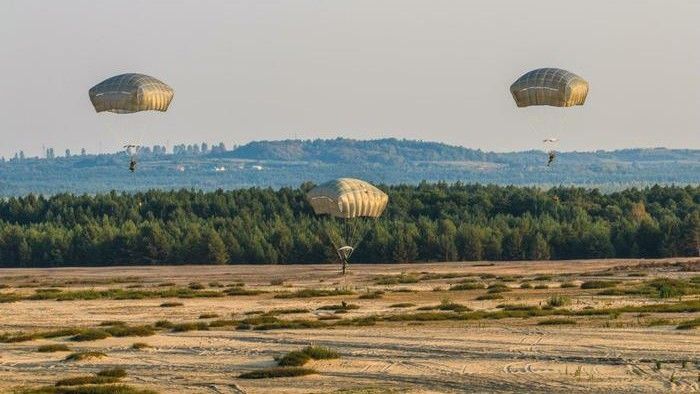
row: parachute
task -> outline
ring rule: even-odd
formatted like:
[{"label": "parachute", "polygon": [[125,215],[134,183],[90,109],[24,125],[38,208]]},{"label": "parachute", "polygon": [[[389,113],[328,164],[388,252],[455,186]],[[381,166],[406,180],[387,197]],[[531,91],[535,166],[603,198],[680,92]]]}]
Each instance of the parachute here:
[{"label": "parachute", "polygon": [[[127,114],[145,111],[157,111],[166,112],[174,96],[174,91],[170,86],[155,78],[147,75],[134,73],[126,73],[109,78],[92,87],[89,91],[89,98],[96,112],[109,112],[119,114]],[[136,157],[139,145],[127,144],[125,148],[130,157],[129,170],[134,173],[136,167]],[[130,150],[135,147],[134,153]]]},{"label": "parachute", "polygon": [[[556,68],[541,68],[526,73],[516,80],[510,87],[510,91],[516,104],[520,108],[535,106],[544,106],[565,108],[584,105],[586,100],[589,88],[587,81],[572,72]],[[529,121],[537,134],[545,131],[549,133],[554,131],[558,133],[566,125],[557,125],[556,130],[541,130],[547,128],[542,125],[558,117],[552,113],[548,113],[542,118],[538,118],[536,111],[531,110],[530,116],[536,118]],[[542,140],[548,155],[547,167],[552,164],[556,156],[554,146],[560,138],[548,137]],[[565,111],[561,111],[561,116],[566,117]]]},{"label": "parachute", "polygon": [[362,218],[377,218],[382,214],[388,203],[388,196],[378,188],[362,180],[350,178],[339,178],[316,186],[307,193],[306,197],[316,215],[328,215],[333,218],[342,220],[343,228],[343,235],[338,234],[331,225],[326,224],[326,231],[335,248],[342,265],[342,273],[345,274],[349,259],[364,235]]},{"label": "parachute", "polygon": [[588,82],[579,76],[575,74],[565,70],[554,68],[542,68],[536,70],[530,71],[519,78],[511,85],[510,90],[518,107],[526,107],[538,105],[544,105],[558,107],[568,107],[580,105],[584,105],[588,92]]},{"label": "parachute", "polygon": [[121,114],[152,110],[166,112],[174,96],[174,92],[171,87],[157,79],[144,74],[128,73],[109,78],[92,87],[89,91],[89,97],[97,113],[106,111]]}]

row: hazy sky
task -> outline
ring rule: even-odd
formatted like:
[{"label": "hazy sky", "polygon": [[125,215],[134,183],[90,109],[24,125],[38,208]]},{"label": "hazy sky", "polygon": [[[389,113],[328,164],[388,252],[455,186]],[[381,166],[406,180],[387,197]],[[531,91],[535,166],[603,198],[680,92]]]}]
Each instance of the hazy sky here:
[{"label": "hazy sky", "polygon": [[[700,148],[700,0],[576,0],[385,1],[381,0],[313,1],[201,1],[68,1],[1,0],[0,11],[0,156],[20,150],[37,155],[44,144],[62,154],[64,148],[111,151],[128,141],[146,144],[163,144],[224,141],[228,145],[259,139],[337,137],[365,138],[392,137],[431,140],[496,151],[540,148],[539,137],[557,133],[562,151],[661,146]],[[563,67],[590,80],[587,105],[562,114],[553,109],[537,115],[516,109],[507,87],[523,72],[543,66]],[[143,113],[132,115],[95,114],[88,98],[88,89],[105,78],[125,72],[140,72],[155,76],[175,88],[175,97],[168,113]]]}]

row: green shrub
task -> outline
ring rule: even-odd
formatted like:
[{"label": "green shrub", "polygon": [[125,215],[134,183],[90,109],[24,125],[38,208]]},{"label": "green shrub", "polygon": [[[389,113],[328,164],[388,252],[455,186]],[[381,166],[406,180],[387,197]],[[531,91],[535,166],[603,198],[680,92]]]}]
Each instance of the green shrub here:
[{"label": "green shrub", "polygon": [[570,304],[571,301],[569,297],[565,296],[557,295],[552,295],[547,301],[547,305],[551,307],[561,307]]},{"label": "green shrub", "polygon": [[278,366],[302,366],[306,364],[311,358],[309,355],[301,351],[293,351],[286,354],[278,360]]},{"label": "green shrub", "polygon": [[485,285],[483,283],[469,282],[467,283],[463,283],[457,284],[450,286],[449,290],[452,291],[460,291],[473,290],[484,289]]},{"label": "green shrub", "polygon": [[167,329],[168,328],[172,328],[174,324],[171,322],[167,320],[159,320],[154,323],[156,328],[163,328]]},{"label": "green shrub", "polygon": [[79,377],[75,377],[58,380],[54,385],[58,387],[63,386],[72,386],[94,384],[104,384],[115,383],[120,379],[116,377],[96,376],[81,376]]},{"label": "green shrub", "polygon": [[570,282],[564,282],[560,284],[560,287],[563,288],[574,288],[579,287],[575,284],[577,283],[572,282],[568,281]]},{"label": "green shrub", "polygon": [[566,318],[551,318],[553,319],[548,319],[542,320],[537,323],[539,325],[574,325],[578,323],[575,320]]},{"label": "green shrub", "polygon": [[262,379],[271,378],[292,377],[303,376],[317,373],[315,370],[306,368],[294,367],[276,367],[274,368],[267,368],[255,371],[244,373],[238,376],[239,378],[246,379]]},{"label": "green shrub", "polygon": [[522,282],[520,286],[521,289],[531,289],[533,287],[531,283],[527,282]]},{"label": "green shrub", "polygon": [[591,280],[593,281],[586,281],[581,284],[581,289],[596,289],[611,288],[616,286],[620,283],[617,281],[595,280]]},{"label": "green shrub", "polygon": [[336,359],[340,358],[340,354],[338,352],[327,347],[319,346],[308,346],[301,351],[312,359],[316,360],[329,359]]},{"label": "green shrub", "polygon": [[66,351],[70,351],[69,347],[67,345],[63,344],[48,344],[46,345],[42,345],[37,348],[38,353],[39,352],[46,353],[51,352]]},{"label": "green shrub", "polygon": [[172,328],[172,332],[182,332],[198,330],[199,331],[205,331],[209,329],[208,323],[204,322],[187,322],[185,323],[174,324]]}]

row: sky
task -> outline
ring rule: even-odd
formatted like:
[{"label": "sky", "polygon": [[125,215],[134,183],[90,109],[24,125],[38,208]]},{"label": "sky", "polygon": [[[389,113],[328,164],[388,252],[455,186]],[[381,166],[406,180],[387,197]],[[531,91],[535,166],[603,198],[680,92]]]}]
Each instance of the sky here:
[{"label": "sky", "polygon": [[[0,4],[0,155],[9,156],[22,149],[29,155],[41,154],[43,145],[62,155],[64,149],[112,152],[128,142],[150,145],[222,141],[229,146],[262,139],[346,137],[364,139],[391,137],[428,140],[494,151],[541,149],[542,137],[558,137],[560,150],[587,150],[647,147],[700,148],[700,0],[589,0],[585,1],[551,0],[424,0],[271,1],[197,0],[185,1],[3,0]],[[88,98],[88,89],[108,77],[127,72],[146,73],[174,87],[175,97],[168,112],[125,115],[95,113]],[[508,90],[510,84],[526,71],[541,67],[560,67],[587,78],[591,87],[585,106],[564,110],[552,108],[517,109]]]}]

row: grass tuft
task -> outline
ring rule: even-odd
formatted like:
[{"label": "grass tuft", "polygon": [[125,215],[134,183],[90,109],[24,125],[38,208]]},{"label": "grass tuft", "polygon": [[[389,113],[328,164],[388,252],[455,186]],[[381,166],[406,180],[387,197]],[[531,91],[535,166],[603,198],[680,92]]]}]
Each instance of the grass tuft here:
[{"label": "grass tuft", "polygon": [[239,378],[246,379],[264,379],[271,378],[294,377],[303,376],[317,373],[315,370],[307,368],[295,367],[275,367],[273,368],[267,368],[255,371],[244,373],[238,376]]},{"label": "grass tuft", "polygon": [[70,351],[70,349],[67,345],[63,344],[46,344],[48,345],[43,345],[38,347],[37,350],[38,352],[45,353],[64,351]]}]

